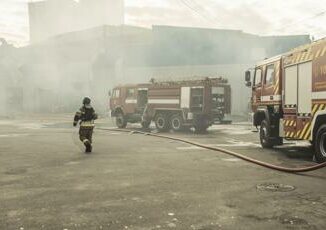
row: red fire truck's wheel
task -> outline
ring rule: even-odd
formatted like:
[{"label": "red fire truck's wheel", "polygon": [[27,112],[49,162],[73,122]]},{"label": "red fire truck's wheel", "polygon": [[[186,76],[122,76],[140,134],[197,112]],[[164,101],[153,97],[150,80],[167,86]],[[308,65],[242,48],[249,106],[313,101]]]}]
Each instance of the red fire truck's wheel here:
[{"label": "red fire truck's wheel", "polygon": [[175,131],[181,131],[183,127],[183,119],[181,115],[179,114],[175,114],[171,116],[170,123],[171,128]]},{"label": "red fire truck's wheel", "polygon": [[283,142],[283,138],[279,137],[280,138],[277,138],[275,142],[276,144],[276,145],[280,146],[284,144]]},{"label": "red fire truck's wheel", "polygon": [[270,128],[268,122],[265,120],[263,120],[260,127],[260,138],[261,146],[264,148],[271,148],[275,145],[274,141],[270,138]]},{"label": "red fire truck's wheel", "polygon": [[195,131],[198,133],[202,133],[207,131],[205,130],[207,130],[209,126],[209,122],[208,119],[204,118],[200,118],[196,120],[194,125]]},{"label": "red fire truck's wheel", "polygon": [[127,121],[125,117],[122,113],[118,113],[120,114],[117,114],[116,119],[116,124],[118,128],[125,128],[127,125]]},{"label": "red fire truck's wheel", "polygon": [[195,126],[195,129],[196,133],[203,133],[207,131],[208,127],[206,126]]},{"label": "red fire truck's wheel", "polygon": [[147,129],[148,129],[151,123],[151,122],[146,121],[142,121],[141,124],[142,128]]},{"label": "red fire truck's wheel", "polygon": [[159,131],[167,131],[169,128],[169,123],[166,115],[164,114],[157,114],[155,119],[155,123],[156,127]]},{"label": "red fire truck's wheel", "polygon": [[315,144],[315,157],[317,162],[321,163],[326,161],[326,125],[322,125],[318,130],[317,132]]}]

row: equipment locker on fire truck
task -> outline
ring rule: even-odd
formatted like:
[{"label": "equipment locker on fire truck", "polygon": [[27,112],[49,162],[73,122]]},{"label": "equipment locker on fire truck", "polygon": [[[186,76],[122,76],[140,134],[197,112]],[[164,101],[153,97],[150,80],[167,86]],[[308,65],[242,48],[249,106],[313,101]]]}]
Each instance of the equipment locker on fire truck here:
[{"label": "equipment locker on fire truck", "polygon": [[283,143],[283,138],[291,140],[308,140],[315,146],[315,156],[317,161],[321,162],[326,161],[326,56],[326,38],[307,45],[301,46],[289,52],[279,56],[265,60],[257,64],[255,68],[253,80],[251,82],[251,72],[247,70],[245,75],[246,85],[252,87],[252,96],[253,124],[260,127],[260,139],[262,147],[269,148]]}]

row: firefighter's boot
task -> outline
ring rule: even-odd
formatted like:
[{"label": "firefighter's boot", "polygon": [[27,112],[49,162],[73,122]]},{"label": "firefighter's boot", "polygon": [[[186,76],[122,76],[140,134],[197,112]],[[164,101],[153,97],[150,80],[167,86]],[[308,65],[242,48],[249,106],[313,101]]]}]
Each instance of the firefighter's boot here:
[{"label": "firefighter's boot", "polygon": [[85,149],[86,147],[85,152],[87,153],[91,153],[92,151],[92,146],[89,140],[87,139],[84,140]]}]

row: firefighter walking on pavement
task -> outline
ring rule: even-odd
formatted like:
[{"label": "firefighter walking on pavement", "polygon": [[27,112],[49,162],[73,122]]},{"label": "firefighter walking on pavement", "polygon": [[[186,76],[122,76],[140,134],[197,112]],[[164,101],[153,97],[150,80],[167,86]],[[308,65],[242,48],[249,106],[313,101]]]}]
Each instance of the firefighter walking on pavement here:
[{"label": "firefighter walking on pavement", "polygon": [[91,153],[92,151],[92,138],[93,132],[95,125],[93,121],[97,119],[97,114],[96,114],[94,109],[91,105],[91,99],[87,97],[86,96],[83,100],[83,106],[76,113],[74,117],[73,125],[76,126],[80,120],[79,137],[81,141],[82,141],[85,146],[85,152],[87,153]]}]

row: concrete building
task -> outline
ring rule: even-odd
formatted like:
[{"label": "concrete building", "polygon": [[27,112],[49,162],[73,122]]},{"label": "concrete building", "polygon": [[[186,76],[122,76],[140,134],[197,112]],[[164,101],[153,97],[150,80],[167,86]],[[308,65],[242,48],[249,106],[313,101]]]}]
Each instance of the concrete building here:
[{"label": "concrete building", "polygon": [[[30,33],[31,45],[13,51],[11,58],[12,62],[8,71],[14,79],[21,79],[22,109],[30,112],[47,111],[56,112],[73,111],[80,103],[81,98],[86,95],[92,96],[98,109],[103,111],[107,109],[108,92],[115,84],[126,83],[146,82],[153,78],[167,79],[188,78],[195,76],[221,76],[228,79],[232,87],[232,114],[246,114],[249,94],[249,89],[244,87],[243,76],[246,69],[253,66],[256,61],[285,52],[294,47],[310,42],[309,35],[264,37],[245,33],[237,30],[229,30],[160,26],[154,26],[150,29],[128,26],[124,25],[124,0],[45,0],[29,2]],[[7,63],[7,58],[1,61]],[[0,72],[4,72],[5,67]]]},{"label": "concrete building", "polygon": [[18,53],[18,49],[9,44],[3,39],[0,38],[0,116],[9,116],[13,113],[23,111],[23,94],[22,96],[23,79],[21,74],[19,70],[19,64],[17,55]]},{"label": "concrete building", "polygon": [[[71,112],[80,106],[82,97],[88,95],[95,99],[94,103],[100,110],[104,111],[107,106],[108,90],[115,84],[117,79],[123,78],[122,72],[123,64],[123,55],[127,53],[126,49],[139,45],[150,44],[151,30],[128,26],[99,26],[91,29],[54,36],[44,41],[41,41],[19,49],[16,54],[19,58],[20,67],[20,71],[26,81],[24,89],[24,110],[34,112]],[[132,51],[129,53],[136,53]]]},{"label": "concrete building", "polygon": [[[228,79],[231,85],[232,91],[232,114],[240,115],[245,114],[248,110],[248,105],[250,94],[250,90],[244,86],[244,72],[249,68],[253,67],[256,62],[285,52],[293,48],[303,44],[309,43],[310,39],[308,35],[289,36],[260,36],[249,34],[236,30],[226,30],[162,26],[153,26],[151,52],[150,57],[144,56],[128,60],[129,55],[125,55],[124,78],[118,80],[125,82],[137,81],[141,78],[148,81],[151,77],[165,79],[191,78],[193,76],[213,76],[217,77],[221,76]],[[141,59],[145,64],[139,63]],[[136,59],[138,63],[133,63]]]},{"label": "concrete building", "polygon": [[84,30],[104,25],[111,25],[115,26],[124,24],[124,0],[46,0],[42,1],[33,1],[28,3],[29,13],[30,35],[30,42],[33,43],[38,42],[57,35],[75,31]]},{"label": "concrete building", "polygon": [[221,76],[228,79],[232,87],[232,114],[246,114],[248,106],[249,89],[245,87],[243,77],[245,70],[253,66],[256,61],[285,52],[294,47],[310,42],[308,35],[264,37],[244,33],[240,31],[211,29],[158,26],[154,26],[150,29],[128,26],[101,26],[85,30],[61,34],[23,48],[19,49],[20,65],[19,71],[27,82],[24,88],[24,108],[30,111],[54,111],[62,112],[74,110],[80,103],[81,98],[86,95],[93,97],[98,110],[103,112],[107,109],[108,101],[108,91],[117,84],[126,83],[148,82],[152,78],[168,79],[189,78],[196,76]]},{"label": "concrete building", "polygon": [[[247,34],[237,31],[227,31],[166,27],[154,27],[153,30],[126,26],[116,27],[104,26],[83,31],[73,32],[53,37],[43,42],[20,49],[23,61],[20,70],[27,82],[34,82],[29,87],[25,87],[25,99],[24,108],[33,111],[67,111],[79,105],[81,96],[91,95],[95,100],[98,107],[104,112],[107,105],[107,93],[115,84],[137,82],[147,82],[151,77],[168,79],[185,78],[195,76],[222,76],[228,78],[232,86],[232,114],[241,114],[246,112],[249,93],[248,89],[244,87],[243,74],[246,69],[253,66],[255,61],[278,54],[298,45],[309,42],[308,36],[275,37],[261,37]],[[225,32],[229,41],[225,42]],[[26,103],[30,100],[34,103]]]}]

